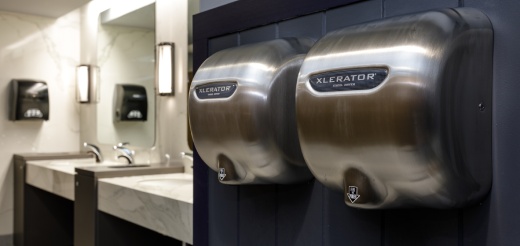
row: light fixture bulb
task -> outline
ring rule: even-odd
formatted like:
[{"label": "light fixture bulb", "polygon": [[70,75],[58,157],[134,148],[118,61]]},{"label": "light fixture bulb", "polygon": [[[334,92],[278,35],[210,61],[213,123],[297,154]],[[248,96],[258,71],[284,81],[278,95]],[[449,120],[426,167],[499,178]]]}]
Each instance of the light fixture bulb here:
[{"label": "light fixture bulb", "polygon": [[156,85],[157,91],[159,95],[174,95],[174,43],[164,42],[158,44],[157,49],[156,72]]}]

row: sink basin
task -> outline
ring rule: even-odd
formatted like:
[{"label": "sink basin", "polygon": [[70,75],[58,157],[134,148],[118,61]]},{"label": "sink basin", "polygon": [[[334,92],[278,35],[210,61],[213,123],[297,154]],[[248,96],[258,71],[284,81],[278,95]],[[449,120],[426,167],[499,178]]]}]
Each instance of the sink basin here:
[{"label": "sink basin", "polygon": [[88,166],[98,166],[96,165],[103,166],[109,165],[118,166],[125,166],[127,165],[121,163],[115,162],[109,162],[97,163],[92,159],[80,159],[82,160],[78,160],[56,161],[52,161],[47,164],[47,165],[52,166],[58,166],[56,167],[63,166],[71,166],[75,167]]},{"label": "sink basin", "polygon": [[140,181],[139,184],[141,186],[175,186],[188,185],[193,183],[193,181],[192,180],[184,179],[158,179],[156,180],[148,180]]},{"label": "sink basin", "polygon": [[130,165],[121,165],[107,166],[110,168],[133,168],[144,167],[148,167],[151,165],[147,164],[132,164]]},{"label": "sink basin", "polygon": [[[50,163],[49,165],[56,166],[75,166],[80,165],[80,164],[72,162],[58,162],[54,163]],[[90,165],[88,164],[83,164],[86,165]]]},{"label": "sink basin", "polygon": [[145,188],[173,188],[181,186],[192,185],[193,183],[193,176],[191,175],[182,174],[182,175],[172,177],[155,179],[150,179],[142,180],[138,182],[138,186]]},{"label": "sink basin", "polygon": [[48,165],[55,166],[79,166],[92,165],[96,164],[93,160],[89,159],[86,159],[82,160],[77,160],[69,161],[71,160],[65,161],[52,161],[48,163]]}]

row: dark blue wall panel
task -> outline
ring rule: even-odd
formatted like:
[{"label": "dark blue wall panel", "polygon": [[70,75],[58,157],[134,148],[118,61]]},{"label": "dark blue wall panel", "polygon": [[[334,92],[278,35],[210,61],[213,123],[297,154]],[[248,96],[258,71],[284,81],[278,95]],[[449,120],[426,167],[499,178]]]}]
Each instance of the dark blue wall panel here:
[{"label": "dark blue wall panel", "polygon": [[405,14],[417,12],[422,12],[428,10],[442,8],[450,8],[459,6],[459,0],[399,0],[384,0],[384,4],[383,9],[384,13],[384,17],[388,17]]},{"label": "dark blue wall panel", "polygon": [[[194,147],[193,173],[194,177],[200,177],[194,180],[194,204],[208,204],[209,201],[208,196],[209,189],[208,184],[208,175],[209,169],[204,162],[203,162],[196,149],[196,147]],[[193,221],[204,221],[204,223],[194,223],[193,228],[195,234],[200,235],[204,235],[203,237],[199,236],[194,236],[194,244],[201,245],[209,245],[209,226],[208,219],[209,213],[208,209],[202,209],[193,213]]]},{"label": "dark blue wall panel", "polygon": [[250,186],[246,185],[239,188],[239,206],[237,211],[239,218],[238,231],[239,229],[239,245],[276,245],[276,240],[275,236],[276,230],[276,185],[254,185]]},{"label": "dark blue wall panel", "polygon": [[208,45],[208,53],[212,54],[219,50],[238,45],[258,42],[280,37],[309,37],[320,38],[324,33],[347,26],[377,19],[435,9],[461,6],[472,7],[482,10],[492,21],[495,37],[494,51],[493,126],[493,186],[490,196],[476,206],[458,210],[403,209],[399,210],[363,210],[350,208],[344,204],[342,193],[325,188],[316,179],[306,183],[290,185],[246,186],[225,186],[216,182],[216,173],[210,170],[208,176],[208,240],[210,245],[441,245],[471,246],[476,245],[520,245],[520,213],[515,212],[520,206],[520,196],[516,196],[520,170],[520,103],[520,86],[516,73],[520,63],[520,38],[519,23],[520,1],[512,0],[496,1],[484,0],[372,0],[326,10],[320,9],[311,14],[277,22],[210,39]]},{"label": "dark blue wall panel", "polygon": [[254,43],[271,40],[276,38],[277,36],[277,25],[273,24],[272,25],[268,25],[240,32],[240,45],[242,45]]},{"label": "dark blue wall panel", "polygon": [[306,37],[318,39],[324,34],[323,23],[324,17],[324,13],[316,13],[318,14],[307,15],[309,16],[300,17],[280,22],[279,25],[279,38],[288,37]]},{"label": "dark blue wall panel", "polygon": [[317,181],[313,180],[302,184],[288,185],[278,185],[277,192],[277,218],[276,222],[277,234],[277,245],[322,245],[322,236],[323,226],[321,222],[322,218],[322,214],[316,211],[322,211],[323,207],[323,186]]},{"label": "dark blue wall panel", "polygon": [[220,184],[217,179],[217,173],[212,170],[210,170],[207,177],[208,181],[208,237],[209,245],[222,245],[231,246],[240,245],[238,241],[239,232],[238,229],[238,199],[239,195],[237,186],[229,186]]},{"label": "dark blue wall panel", "polygon": [[[239,194],[237,186],[230,186],[222,185],[218,182],[217,173],[212,170],[207,170],[208,202],[208,245],[228,245],[230,246],[239,245],[238,238],[238,196]],[[231,34],[209,40],[209,47],[208,51],[210,55],[224,49],[238,46],[238,34]]]},{"label": "dark blue wall panel", "polygon": [[323,225],[324,229],[323,236],[323,245],[346,245],[365,246],[380,245],[382,236],[381,225],[381,211],[375,210],[364,210],[347,207],[344,201],[344,196],[342,192],[325,189],[323,198],[324,202],[323,217]]},{"label": "dark blue wall panel", "polygon": [[382,0],[372,0],[353,4],[338,8],[330,10],[326,12],[326,32],[332,31],[340,28],[362,23],[365,22],[380,19],[382,18]]},{"label": "dark blue wall panel", "polygon": [[403,209],[401,210],[389,210],[384,212],[384,239],[385,245],[391,245],[414,246],[418,245],[425,246],[435,246],[439,245],[448,246],[454,246],[458,245],[459,227],[459,223],[458,210],[444,210],[422,209]]},{"label": "dark blue wall panel", "polygon": [[490,199],[474,209],[468,209],[465,215],[465,230],[464,239],[465,245],[520,245],[520,213],[517,212],[520,207],[520,196],[514,194],[518,193],[520,168],[520,85],[517,72],[520,65],[520,33],[519,29],[520,19],[520,1],[509,0],[503,1],[464,0],[465,6],[479,9],[485,13],[491,21],[494,29],[493,87],[493,119],[494,123],[493,136],[494,155],[493,185]]},{"label": "dark blue wall panel", "polygon": [[209,48],[208,51],[209,55],[211,55],[219,51],[224,49],[238,46],[238,42],[239,38],[238,34],[229,34],[231,35],[227,35],[211,39],[208,44]]}]

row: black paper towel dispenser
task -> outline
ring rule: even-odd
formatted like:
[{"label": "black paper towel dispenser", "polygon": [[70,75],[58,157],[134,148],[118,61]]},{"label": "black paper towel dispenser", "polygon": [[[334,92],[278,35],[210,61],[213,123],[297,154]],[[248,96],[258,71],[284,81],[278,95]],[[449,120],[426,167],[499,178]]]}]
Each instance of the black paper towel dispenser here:
[{"label": "black paper towel dispenser", "polygon": [[114,96],[114,122],[125,121],[146,121],[147,119],[148,103],[146,91],[145,87],[139,85],[121,84],[117,84],[115,89]]},{"label": "black paper towel dispenser", "polygon": [[33,80],[21,79],[14,79],[10,81],[11,87],[11,108],[9,118],[11,120],[49,120],[49,94],[46,82]]},{"label": "black paper towel dispenser", "polygon": [[295,88],[298,72],[305,54],[313,44],[313,40],[305,39],[288,38],[247,45],[220,51],[208,58],[197,71],[191,85],[189,97],[189,116],[194,144],[200,156],[208,166],[218,173],[214,176],[223,184],[241,184],[292,183],[311,179],[312,176],[303,159],[298,141],[294,104]]},{"label": "black paper towel dispenser", "polygon": [[344,191],[346,205],[361,208],[427,207],[436,208],[451,208],[468,206],[481,200],[490,190],[492,179],[491,157],[492,109],[492,65],[493,31],[489,20],[484,14],[474,9],[460,8],[442,10],[392,18],[345,28],[328,34],[316,43],[308,53],[301,68],[296,91],[297,122],[301,147],[306,161],[316,178],[328,187]]}]

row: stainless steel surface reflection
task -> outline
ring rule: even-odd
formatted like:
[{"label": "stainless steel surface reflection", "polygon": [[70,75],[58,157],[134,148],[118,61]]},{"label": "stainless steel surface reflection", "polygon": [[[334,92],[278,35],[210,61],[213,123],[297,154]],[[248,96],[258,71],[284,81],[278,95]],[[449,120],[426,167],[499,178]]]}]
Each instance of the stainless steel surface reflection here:
[{"label": "stainless steel surface reflection", "polygon": [[[317,42],[309,52],[301,68],[296,91],[297,122],[301,146],[306,161],[315,177],[327,186],[344,192],[346,205],[361,208],[429,207],[436,208],[447,208],[468,206],[480,200],[489,192],[492,180],[491,155],[492,95],[492,60],[493,32],[488,18],[477,10],[461,8],[435,11],[393,18],[346,28],[329,34]],[[344,83],[347,78],[322,78],[327,74],[337,71],[354,71],[360,78],[362,72],[374,68],[388,72],[382,83],[365,89],[337,89],[329,85],[318,89],[310,83],[310,79],[317,77],[329,83],[355,87],[357,83],[365,83],[354,78],[351,83]]]},{"label": "stainless steel surface reflection", "polygon": [[300,149],[296,127],[295,110],[295,91],[298,72],[305,55],[314,42],[309,39],[288,38],[270,41],[223,50],[209,57],[201,66],[195,75],[189,94],[189,115],[194,143],[201,157],[209,167],[216,171],[215,178],[226,184],[253,184],[272,183],[285,184],[311,179],[312,175],[306,166]]}]

